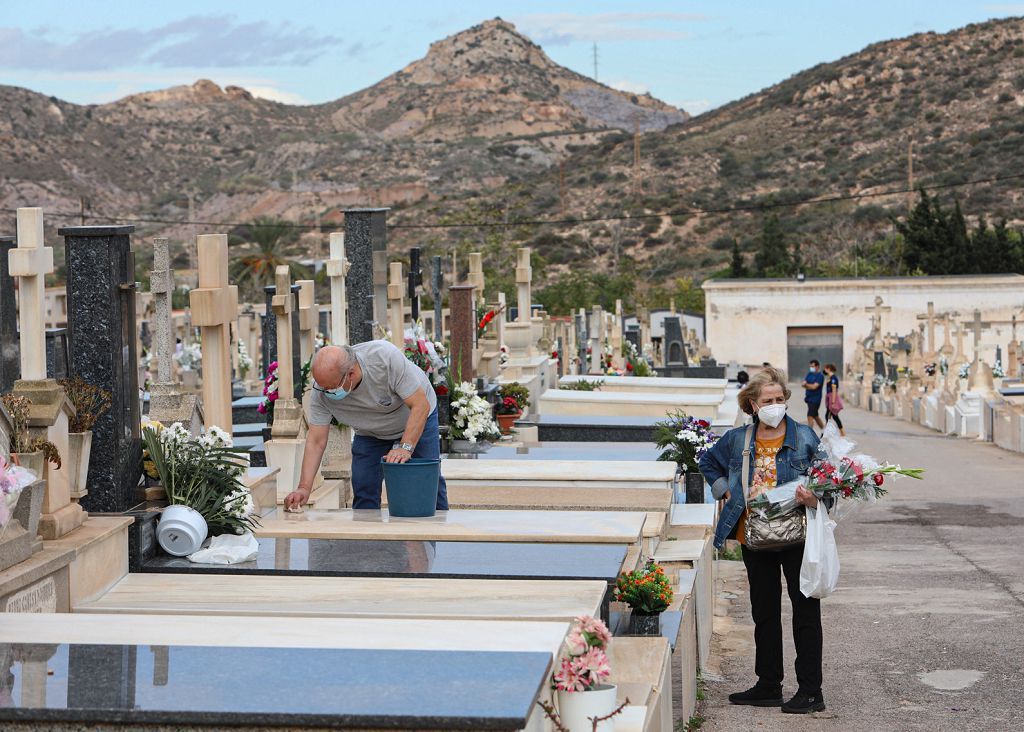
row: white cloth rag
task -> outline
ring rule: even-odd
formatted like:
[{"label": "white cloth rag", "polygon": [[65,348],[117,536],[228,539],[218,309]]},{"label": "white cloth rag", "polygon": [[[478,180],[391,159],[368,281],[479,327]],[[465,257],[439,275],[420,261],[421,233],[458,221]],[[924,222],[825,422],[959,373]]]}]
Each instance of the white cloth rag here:
[{"label": "white cloth rag", "polygon": [[189,560],[196,563],[215,564],[235,564],[254,560],[257,556],[258,550],[258,543],[253,534],[248,531],[241,535],[224,534],[212,538],[207,548],[201,549],[187,556]]}]

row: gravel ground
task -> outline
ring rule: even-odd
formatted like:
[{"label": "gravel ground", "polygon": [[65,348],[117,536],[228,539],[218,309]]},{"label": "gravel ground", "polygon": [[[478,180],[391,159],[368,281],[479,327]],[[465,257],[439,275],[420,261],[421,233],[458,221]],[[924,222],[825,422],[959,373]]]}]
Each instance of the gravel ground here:
[{"label": "gravel ground", "polygon": [[[827,711],[804,717],[782,714],[779,710],[731,706],[726,696],[753,684],[753,643],[746,580],[741,563],[720,562],[714,656],[708,675],[701,730],[788,730],[1024,730],[1020,693],[1024,688],[1024,574],[1020,557],[1024,543],[1024,457],[984,443],[942,436],[917,425],[851,408],[843,411],[844,422],[860,450],[878,458],[928,470],[924,481],[902,480],[890,486],[891,494],[842,523],[837,531],[842,567],[839,591],[822,603],[825,634],[824,673]],[[788,600],[783,593],[787,675],[785,695],[795,692]],[[802,405],[795,396],[790,413],[801,414]]]}]

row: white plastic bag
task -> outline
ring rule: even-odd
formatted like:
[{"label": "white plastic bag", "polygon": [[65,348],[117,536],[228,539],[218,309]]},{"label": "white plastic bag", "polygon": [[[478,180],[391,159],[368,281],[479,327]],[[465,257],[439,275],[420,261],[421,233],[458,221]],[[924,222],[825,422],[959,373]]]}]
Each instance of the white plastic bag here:
[{"label": "white plastic bag", "polygon": [[819,502],[818,509],[807,508],[807,531],[800,575],[800,590],[806,597],[823,599],[832,594],[837,587],[840,570],[840,563],[834,535],[835,522],[831,520],[823,503]]},{"label": "white plastic bag", "polygon": [[252,533],[247,531],[241,535],[224,534],[213,538],[206,549],[201,549],[188,556],[189,560],[196,563],[217,564],[234,564],[246,562],[256,559],[258,553],[259,545]]}]

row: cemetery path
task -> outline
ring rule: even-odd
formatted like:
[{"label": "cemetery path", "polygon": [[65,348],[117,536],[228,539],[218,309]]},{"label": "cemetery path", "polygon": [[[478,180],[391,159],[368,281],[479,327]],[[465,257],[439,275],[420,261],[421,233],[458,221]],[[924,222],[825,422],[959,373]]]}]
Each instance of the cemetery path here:
[{"label": "cemetery path", "polygon": [[[878,458],[928,470],[924,481],[899,480],[881,503],[864,509],[837,528],[842,570],[839,592],[821,603],[825,635],[824,690],[828,711],[806,717],[782,714],[779,710],[729,706],[727,695],[754,682],[752,627],[745,575],[741,563],[720,562],[715,643],[713,668],[723,679],[708,681],[702,730],[790,730],[1005,730],[1018,728],[1023,716],[1018,695],[1024,684],[1024,581],[1020,558],[1024,541],[1024,457],[985,443],[942,436],[918,425],[851,408],[842,413],[849,434],[863,452]],[[788,599],[783,598],[786,651],[786,697],[795,691]],[[804,407],[795,396],[790,410],[795,416]]]}]

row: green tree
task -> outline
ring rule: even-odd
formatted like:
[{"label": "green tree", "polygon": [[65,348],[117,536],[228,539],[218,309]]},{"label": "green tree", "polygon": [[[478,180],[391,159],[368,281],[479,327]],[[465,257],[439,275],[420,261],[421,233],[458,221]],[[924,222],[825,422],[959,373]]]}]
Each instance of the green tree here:
[{"label": "green tree", "polygon": [[792,273],[791,262],[780,220],[777,214],[773,213],[764,220],[761,238],[760,247],[755,257],[755,272],[758,277],[785,277]]},{"label": "green tree", "polygon": [[276,268],[281,265],[288,265],[292,280],[309,278],[309,270],[286,256],[285,249],[297,239],[296,229],[287,221],[270,217],[261,217],[235,231],[231,239],[231,247],[246,248],[246,253],[235,258],[230,266],[230,276],[245,298],[258,300],[262,298],[263,287],[273,284]]},{"label": "green tree", "polygon": [[748,272],[744,258],[740,250],[738,242],[735,238],[732,238],[732,252],[729,275],[732,278],[743,278],[748,277]]}]

